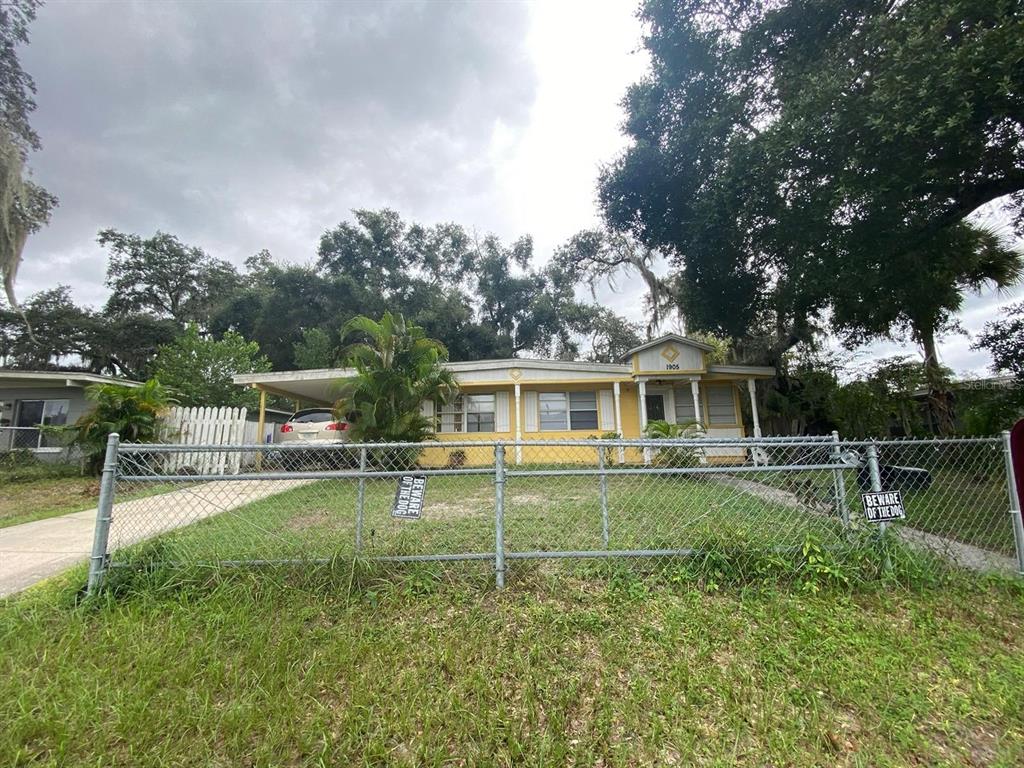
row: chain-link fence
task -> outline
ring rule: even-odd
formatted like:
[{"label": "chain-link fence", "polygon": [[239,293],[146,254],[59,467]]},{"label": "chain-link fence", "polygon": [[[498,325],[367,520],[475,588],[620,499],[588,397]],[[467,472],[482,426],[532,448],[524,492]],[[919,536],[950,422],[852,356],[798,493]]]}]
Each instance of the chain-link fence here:
[{"label": "chain-link fence", "polygon": [[68,451],[71,441],[71,435],[62,429],[51,427],[22,427],[0,426],[0,453],[12,451],[27,451],[59,453]]},{"label": "chain-link fence", "polygon": [[614,558],[700,567],[713,574],[731,569],[753,577],[812,573],[849,581],[903,568],[1024,572],[1020,511],[1010,478],[1007,441],[999,438],[902,441],[841,441],[836,437],[667,440],[587,440],[373,444],[207,446],[110,444],[104,471],[89,587],[96,590],[111,567],[309,565],[356,558],[378,563],[478,561],[494,572],[499,586],[527,560],[550,561]]}]

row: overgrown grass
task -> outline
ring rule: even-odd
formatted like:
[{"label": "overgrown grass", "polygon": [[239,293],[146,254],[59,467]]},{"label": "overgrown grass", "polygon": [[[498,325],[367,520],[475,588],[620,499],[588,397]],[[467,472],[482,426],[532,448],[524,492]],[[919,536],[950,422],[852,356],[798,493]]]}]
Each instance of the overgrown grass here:
[{"label": "overgrown grass", "polygon": [[[678,477],[617,475],[608,479],[607,547],[597,477],[513,477],[505,486],[505,549],[512,552],[545,551],[656,549],[704,549],[733,550],[801,547],[809,536],[830,545],[845,541],[838,519],[796,510],[714,482]],[[358,482],[350,480],[322,480],[270,496],[178,530],[135,550],[135,554],[158,552],[163,559],[187,562],[263,558],[352,556],[355,552]],[[434,477],[429,479],[422,519],[415,521],[393,520],[390,513],[395,491],[394,480],[366,481],[362,554],[370,556],[482,553],[495,551],[494,482],[488,475]]]},{"label": "overgrown grass", "polygon": [[[99,478],[77,476],[67,476],[14,483],[4,483],[0,479],[0,528],[12,526],[95,508],[99,497]],[[158,495],[174,489],[179,485],[161,483],[138,487],[118,495],[118,502]]]},{"label": "overgrown grass", "polygon": [[644,578],[624,566],[605,564],[585,578],[525,567],[507,591],[495,592],[488,578],[414,565],[383,579],[376,571],[260,572],[215,572],[186,582],[170,571],[140,577],[92,605],[76,605],[74,590],[82,574],[0,606],[0,761],[4,765],[490,765],[1007,765],[1024,763],[1024,595],[1017,584],[948,582],[943,588],[908,591],[887,584],[875,590],[811,595],[784,589],[709,590],[670,571]]},{"label": "overgrown grass", "polygon": [[11,526],[92,508],[97,504],[99,485],[97,479],[78,476],[42,479],[24,482],[3,482],[0,494],[0,528]]}]

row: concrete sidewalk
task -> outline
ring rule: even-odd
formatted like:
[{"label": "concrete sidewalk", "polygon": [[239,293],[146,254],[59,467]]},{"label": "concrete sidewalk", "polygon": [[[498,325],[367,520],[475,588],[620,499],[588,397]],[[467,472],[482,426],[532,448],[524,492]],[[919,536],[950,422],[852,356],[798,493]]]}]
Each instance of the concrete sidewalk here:
[{"label": "concrete sidewalk", "polygon": [[[192,523],[311,482],[307,480],[256,481],[230,480],[209,483],[115,504],[113,511],[111,545],[125,546]],[[10,595],[87,559],[91,553],[96,510],[93,509],[0,529],[0,597]]]}]

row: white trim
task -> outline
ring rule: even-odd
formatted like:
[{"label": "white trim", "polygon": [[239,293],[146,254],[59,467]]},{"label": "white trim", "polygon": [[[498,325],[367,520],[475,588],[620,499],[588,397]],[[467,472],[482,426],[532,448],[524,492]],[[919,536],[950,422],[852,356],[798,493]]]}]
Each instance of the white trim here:
[{"label": "white trim", "polygon": [[510,432],[509,405],[509,393],[503,390],[495,393],[494,398],[495,407],[494,416],[494,431],[499,433]]},{"label": "white trim", "polygon": [[[646,382],[643,378],[638,381],[638,395],[640,415],[640,428],[641,436],[644,435],[647,425],[646,390]],[[652,458],[651,449],[645,447],[643,451],[644,460],[645,464],[650,464]]]},{"label": "white trim", "polygon": [[747,378],[747,388],[751,407],[754,437],[758,438],[762,437],[761,427],[759,417],[756,394],[755,378]]},{"label": "white trim", "polygon": [[713,365],[708,367],[707,374],[727,374],[753,376],[773,377],[776,373],[775,369],[769,366],[720,365]]},{"label": "white trim", "polygon": [[[621,388],[619,382],[613,382],[613,388],[614,404],[615,426],[616,432],[619,434],[620,438],[624,437],[622,430],[621,403]],[[618,463],[623,464],[625,459],[624,449],[621,445],[618,449]]]},{"label": "white trim", "polygon": [[616,424],[614,402],[614,395],[612,389],[602,389],[597,392],[598,400],[598,408],[599,414],[598,428],[604,432],[609,432],[615,430]]},{"label": "white trim", "polygon": [[6,380],[21,383],[35,380],[43,382],[60,382],[59,386],[72,387],[93,384],[115,384],[133,387],[143,386],[141,382],[104,375],[89,373],[70,372],[22,371],[0,370],[0,385]]},{"label": "white trim", "polygon": [[703,425],[702,413],[700,401],[699,381],[696,377],[690,379],[692,397],[694,409],[694,417],[697,424]]},{"label": "white trim", "polygon": [[524,394],[524,430],[528,433],[539,432],[539,408],[538,393],[535,391],[526,391]]},{"label": "white trim", "polygon": [[516,444],[515,451],[515,464],[522,464],[522,431],[521,394],[521,386],[517,382],[514,386],[515,431],[515,440]]},{"label": "white trim", "polygon": [[631,349],[619,358],[624,361],[635,354],[667,342],[673,342],[689,346],[695,347],[703,351],[713,352],[715,348],[709,344],[674,333],[670,333]]}]

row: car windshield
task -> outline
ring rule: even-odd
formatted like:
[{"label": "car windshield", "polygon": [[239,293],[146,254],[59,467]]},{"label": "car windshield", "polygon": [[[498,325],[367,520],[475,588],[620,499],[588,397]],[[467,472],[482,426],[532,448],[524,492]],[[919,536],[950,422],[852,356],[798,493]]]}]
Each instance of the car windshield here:
[{"label": "car windshield", "polygon": [[289,420],[294,423],[316,423],[334,421],[333,413],[328,409],[309,409],[296,412]]}]

